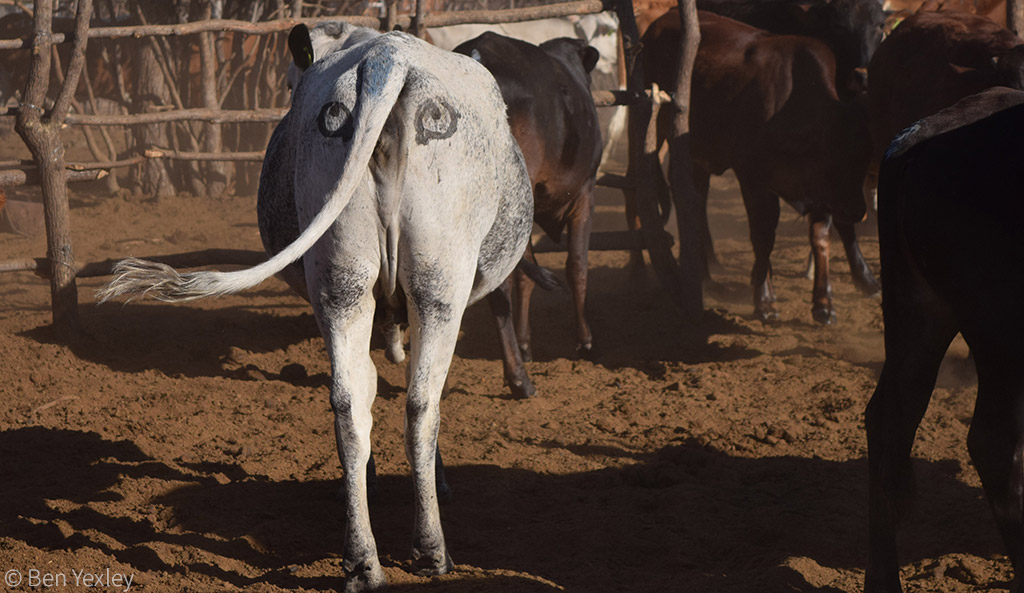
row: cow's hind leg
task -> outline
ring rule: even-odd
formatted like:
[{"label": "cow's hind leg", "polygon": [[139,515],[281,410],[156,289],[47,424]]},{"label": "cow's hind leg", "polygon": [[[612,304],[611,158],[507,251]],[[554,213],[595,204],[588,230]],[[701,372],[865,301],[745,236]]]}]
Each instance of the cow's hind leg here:
[{"label": "cow's hind leg", "polygon": [[896,593],[901,591],[895,531],[912,497],[913,486],[910,457],[915,433],[929,402],[940,363],[956,331],[951,315],[934,300],[930,301],[923,281],[915,281],[910,271],[893,269],[892,274],[906,273],[903,281],[917,288],[905,290],[906,295],[919,295],[915,298],[905,297],[894,288],[884,302],[886,360],[878,384],[866,410],[870,484],[869,495],[869,557],[865,580],[865,593]]},{"label": "cow's hind leg", "polygon": [[857,240],[855,227],[854,223],[843,222],[837,220],[834,225],[837,233],[841,239],[850,268],[853,281],[856,287],[864,294],[868,296],[877,296],[881,291],[881,287],[865,261]]},{"label": "cow's hind leg", "polygon": [[592,181],[582,192],[579,205],[568,223],[568,251],[566,266],[574,308],[577,333],[577,352],[583,359],[590,359],[594,357],[591,332],[586,316],[586,295],[588,268],[588,253],[594,205],[594,187]]},{"label": "cow's hind leg", "polygon": [[751,281],[754,291],[754,309],[755,317],[764,322],[777,321],[779,317],[774,305],[776,299],[772,283],[770,257],[774,247],[775,235],[780,214],[779,198],[761,183],[749,181],[739,177],[743,199],[748,219],[749,233],[755,257],[754,265],[751,276]]},{"label": "cow's hind leg", "polygon": [[311,284],[311,293],[320,297],[313,299],[315,313],[330,355],[332,372],[330,401],[334,412],[337,447],[344,472],[343,495],[347,520],[343,565],[347,578],[345,592],[355,592],[376,589],[386,585],[386,578],[378,560],[375,542],[370,525],[367,490],[367,467],[370,457],[371,408],[377,385],[376,371],[369,353],[375,303],[372,294],[371,286],[354,279],[374,279],[369,270],[338,271],[326,276],[333,279],[322,286]]},{"label": "cow's hind leg", "polygon": [[812,317],[816,322],[826,325],[832,325],[836,319],[832,296],[832,289],[829,273],[829,257],[830,253],[829,236],[831,221],[828,215],[818,212],[812,212],[809,219],[809,236],[814,264],[814,273],[812,297]]},{"label": "cow's hind leg", "polygon": [[515,271],[500,286],[489,294],[487,298],[498,333],[502,356],[504,375],[514,398],[525,398],[535,395],[535,389],[529,377],[521,356],[513,321],[512,315],[511,292]]},{"label": "cow's hind leg", "polygon": [[415,509],[412,554],[414,572],[422,577],[445,574],[454,567],[447,552],[440,520],[437,489],[437,440],[440,424],[440,402],[445,382],[454,352],[463,311],[468,298],[470,279],[465,291],[457,290],[459,283],[425,275],[425,286],[411,286],[409,307],[411,336],[411,351],[408,372],[408,393],[406,413],[406,448],[413,475],[415,494]]},{"label": "cow's hind leg", "polygon": [[1001,343],[1001,352],[992,352],[972,346],[978,371],[979,381],[978,397],[968,438],[970,455],[980,477],[1016,575],[1012,592],[1020,593],[1024,588],[1020,574],[1024,567],[1024,507],[1024,430],[1022,426],[1021,405],[1024,401],[1024,373],[1020,368],[1020,361],[1024,359],[1024,351],[1006,352]]}]

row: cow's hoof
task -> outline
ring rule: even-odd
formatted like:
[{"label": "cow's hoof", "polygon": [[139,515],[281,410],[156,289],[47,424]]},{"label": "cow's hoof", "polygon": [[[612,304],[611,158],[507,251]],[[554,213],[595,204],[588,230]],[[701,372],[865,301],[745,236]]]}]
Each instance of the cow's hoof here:
[{"label": "cow's hoof", "polygon": [[531,381],[528,379],[511,381],[509,384],[512,396],[517,399],[523,399],[532,397],[536,394],[536,390]]},{"label": "cow's hoof", "polygon": [[587,343],[585,344],[579,344],[576,349],[577,353],[580,358],[585,360],[592,361],[596,358],[596,354],[593,348],[592,343]]},{"label": "cow's hoof", "polygon": [[450,557],[444,549],[437,552],[428,553],[424,552],[413,551],[412,569],[414,575],[424,577],[439,576],[450,572],[454,569],[454,565]]},{"label": "cow's hoof", "polygon": [[766,324],[774,324],[780,322],[780,317],[777,311],[773,309],[761,309],[755,311],[755,318],[759,321]]},{"label": "cow's hoof", "polygon": [[345,593],[360,593],[366,591],[372,591],[380,589],[387,585],[387,580],[383,570],[376,558],[372,559],[351,568],[345,567],[346,578],[345,587]]},{"label": "cow's hoof", "polygon": [[519,344],[520,355],[523,362],[532,362],[532,349],[529,344]]},{"label": "cow's hoof", "polygon": [[860,277],[854,277],[854,284],[863,295],[870,297],[877,297],[881,295],[881,287],[877,280],[869,272],[866,276]]},{"label": "cow's hoof", "polygon": [[385,350],[386,359],[390,362],[395,364],[399,364],[405,361],[406,355],[403,347],[399,344],[397,348],[393,348],[390,344]]},{"label": "cow's hoof", "polygon": [[897,573],[895,576],[890,576],[887,578],[880,579],[870,574],[866,575],[864,589],[864,593],[904,593]]},{"label": "cow's hoof", "polygon": [[837,318],[835,311],[833,309],[821,307],[812,307],[812,317],[817,323],[828,326],[832,325],[836,322]]}]

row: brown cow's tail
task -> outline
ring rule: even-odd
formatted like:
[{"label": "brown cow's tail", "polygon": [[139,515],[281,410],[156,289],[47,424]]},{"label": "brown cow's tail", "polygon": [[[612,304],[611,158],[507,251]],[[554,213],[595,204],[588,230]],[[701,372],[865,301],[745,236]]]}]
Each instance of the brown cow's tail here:
[{"label": "brown cow's tail", "polygon": [[148,295],[162,301],[183,301],[235,293],[255,286],[281,271],[308,251],[331,226],[348,204],[366,169],[384,126],[404,86],[408,67],[394,47],[385,42],[371,49],[359,67],[362,81],[353,119],[355,124],[350,151],[341,176],[330,192],[324,206],[298,238],[269,260],[252,268],[231,272],[204,271],[180,274],[169,266],[132,258],[120,261],[115,267],[115,278],[97,295],[101,303],[121,295],[128,295],[130,299]]},{"label": "brown cow's tail", "polygon": [[543,289],[548,291],[559,292],[565,294],[567,293],[567,289],[560,277],[550,270],[535,263],[524,255],[517,265],[517,269],[521,271]]}]

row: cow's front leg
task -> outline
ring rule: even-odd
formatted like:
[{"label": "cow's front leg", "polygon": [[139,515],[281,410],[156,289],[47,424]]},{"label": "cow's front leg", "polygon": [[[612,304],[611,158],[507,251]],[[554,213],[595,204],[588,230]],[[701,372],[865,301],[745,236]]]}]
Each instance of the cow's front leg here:
[{"label": "cow's front leg", "polygon": [[510,275],[500,286],[488,295],[487,299],[497,328],[502,355],[504,375],[513,396],[517,398],[523,398],[535,395],[535,388],[529,378],[522,360],[512,319],[511,302],[511,289],[514,277]]},{"label": "cow's front leg", "polygon": [[707,203],[710,186],[710,172],[706,167],[699,165],[693,165],[693,178],[694,188],[697,193],[699,211],[695,223],[699,226],[700,238],[703,254],[702,262],[703,268],[703,281],[711,281],[711,268],[718,263],[710,230],[707,212]]},{"label": "cow's front leg", "polygon": [[594,204],[593,191],[593,181],[581,192],[579,205],[568,223],[568,251],[566,266],[574,308],[577,332],[577,352],[583,359],[593,359],[592,334],[586,318],[586,293],[588,269],[588,254]]},{"label": "cow's front leg", "polygon": [[780,213],[779,199],[761,183],[746,181],[741,176],[740,180],[741,190],[748,218],[749,233],[753,248],[755,260],[750,280],[754,290],[754,313],[756,318],[764,322],[775,322],[779,317],[774,305],[776,299],[772,283],[770,256],[774,247],[775,235]]},{"label": "cow's front leg", "polygon": [[859,246],[856,235],[855,224],[836,220],[835,228],[842,242],[850,268],[853,281],[856,287],[864,294],[872,297],[880,294],[881,287],[865,260]]},{"label": "cow's front leg", "polygon": [[[347,577],[345,591],[350,593],[376,589],[386,585],[386,578],[379,562],[369,519],[367,484],[367,465],[370,460],[370,433],[372,426],[371,406],[376,392],[376,371],[369,354],[374,304],[371,289],[363,287],[361,296],[355,296],[360,287],[348,285],[338,288],[345,291],[344,298],[339,298],[340,292],[333,287],[317,287],[313,294],[322,294],[324,298],[314,300],[314,310],[330,355],[332,372],[330,401],[334,412],[337,447],[343,470],[343,497],[347,522],[343,555],[343,567]],[[345,278],[347,274],[333,274],[332,278]],[[367,273],[353,277],[369,277]]]},{"label": "cow's front leg", "polygon": [[437,490],[437,439],[440,423],[440,402],[445,381],[455,348],[463,308],[457,304],[466,300],[457,298],[442,305],[436,302],[410,305],[411,353],[408,374],[408,393],[406,413],[406,448],[413,475],[415,494],[415,508],[412,552],[413,570],[418,576],[432,576],[448,573],[454,566],[447,552],[440,519]]},{"label": "cow's front leg", "polygon": [[832,297],[832,289],[829,276],[829,234],[831,223],[829,216],[819,212],[812,212],[809,221],[809,236],[814,264],[814,277],[812,295],[812,317],[817,322],[826,325],[830,325],[835,322],[836,318]]}]

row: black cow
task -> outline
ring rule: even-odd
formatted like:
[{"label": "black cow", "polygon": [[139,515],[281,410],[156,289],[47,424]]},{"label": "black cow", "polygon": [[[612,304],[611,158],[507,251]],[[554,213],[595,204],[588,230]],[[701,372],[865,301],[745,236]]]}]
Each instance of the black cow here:
[{"label": "black cow", "polygon": [[[899,593],[901,589],[895,537],[896,527],[908,506],[912,488],[910,456],[915,433],[931,397],[938,368],[952,339],[960,331],[972,352],[979,380],[978,395],[967,444],[1017,575],[1024,566],[1024,530],[1022,496],[1024,489],[1024,342],[1024,314],[1019,298],[1024,292],[1024,237],[1019,233],[1024,207],[1024,92],[998,87],[972,96],[917,123],[900,134],[888,149],[880,170],[878,214],[886,356],[880,379],[866,412],[870,475],[870,548],[865,593]],[[1024,589],[1019,578],[1010,590],[1021,593]]]},{"label": "black cow", "polygon": [[[699,11],[701,39],[693,74],[690,123],[695,185],[706,203],[710,175],[733,169],[741,185],[755,256],[753,274],[755,316],[766,321],[776,319],[769,257],[774,245],[775,231],[780,213],[779,196],[811,218],[811,242],[816,264],[812,314],[817,321],[830,324],[835,319],[828,273],[828,231],[830,214],[852,227],[866,213],[862,187],[870,151],[864,110],[858,102],[840,100],[834,88],[835,63],[831,51],[822,42],[807,37],[774,35],[722,16]],[[653,23],[643,38],[645,70],[653,81],[666,88],[675,88],[678,69],[679,17],[670,12]],[[876,284],[854,241],[847,252],[857,285],[864,287]],[[666,138],[672,113],[665,109],[659,122],[659,135]],[[703,215],[702,243],[711,243]]]},{"label": "black cow", "polygon": [[[592,337],[585,313],[588,250],[594,204],[595,178],[601,155],[601,138],[596,111],[590,92],[590,73],[600,57],[597,51],[579,39],[560,38],[545,42],[539,46],[489,32],[457,46],[454,51],[475,57],[495,76],[508,109],[509,124],[524,156],[534,192],[535,209],[534,220],[552,240],[559,241],[564,229],[568,231],[568,255],[566,265],[575,310],[578,352],[585,357],[592,355]],[[521,361],[530,359],[529,304],[534,282],[517,272],[518,304],[515,333],[496,296],[491,300],[502,342],[505,375],[515,396],[529,396],[535,392]],[[511,292],[511,278],[502,286],[507,295]]]}]

